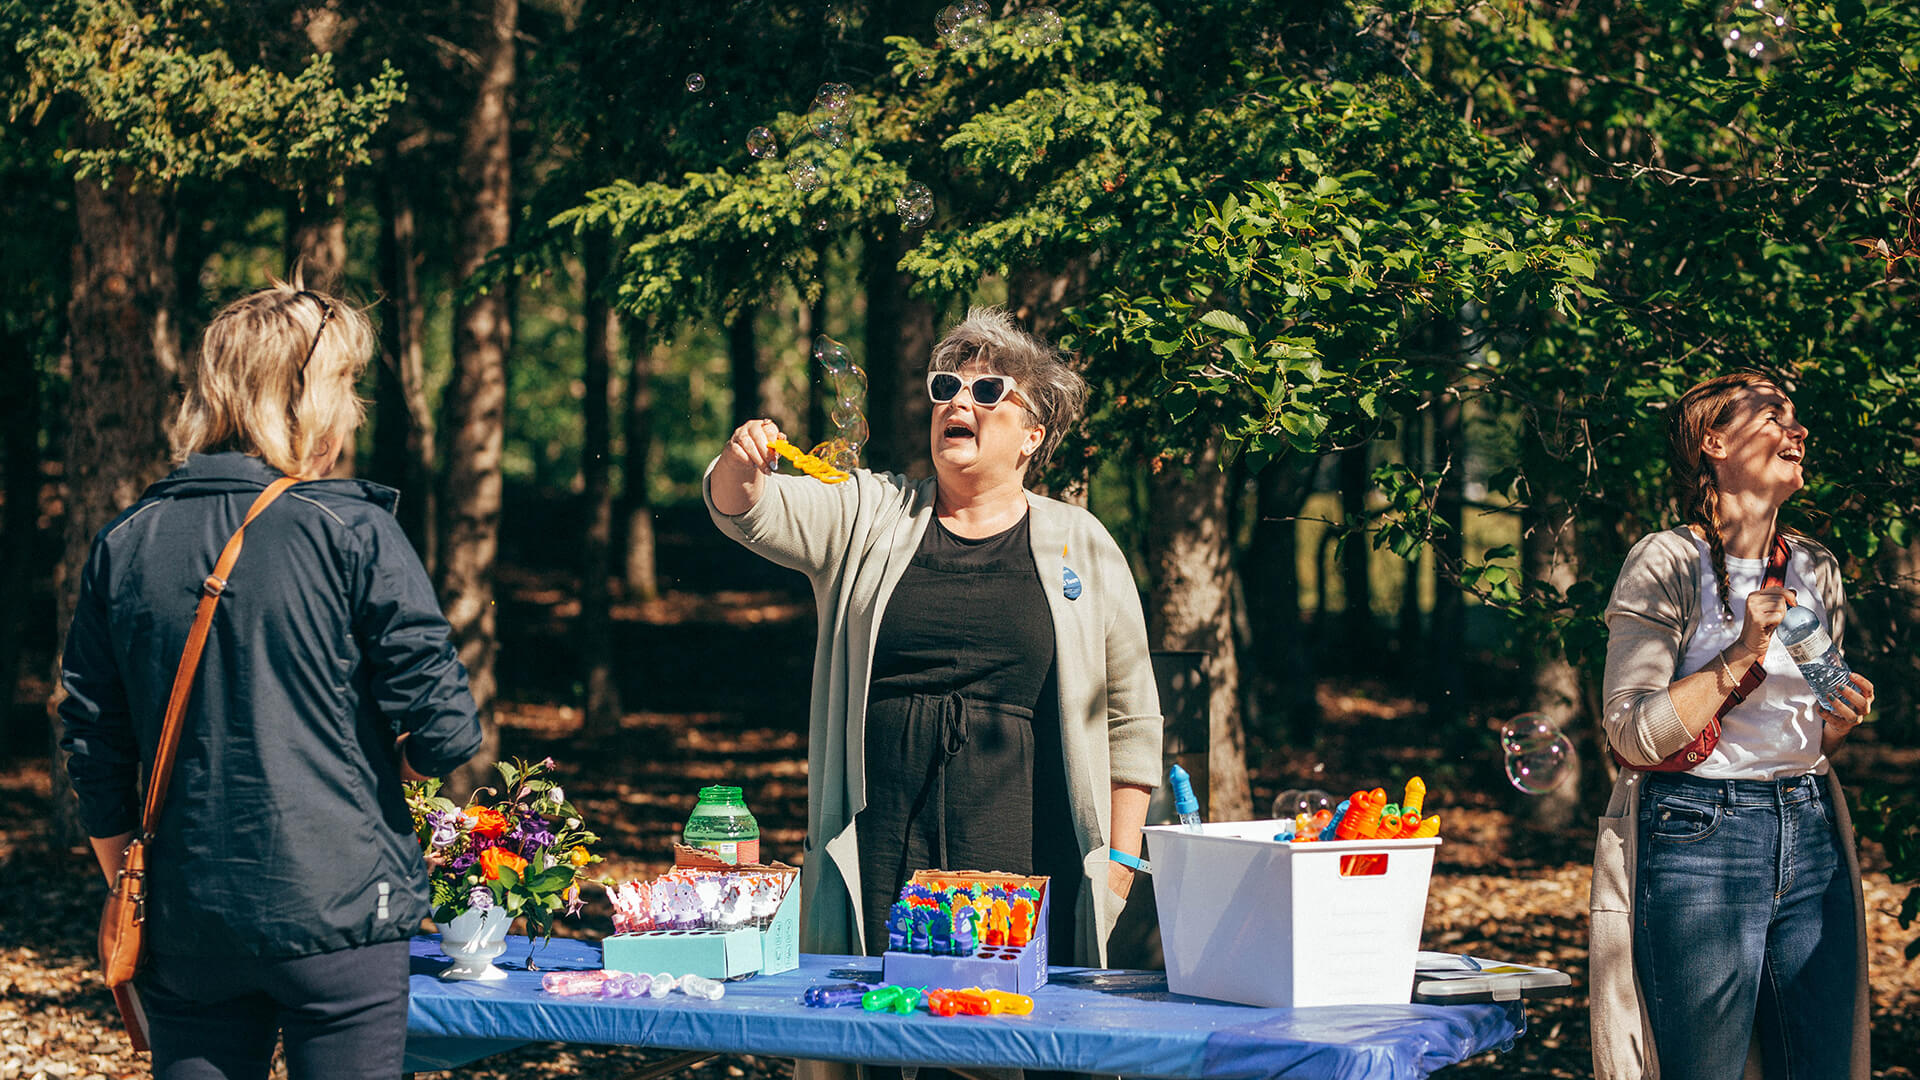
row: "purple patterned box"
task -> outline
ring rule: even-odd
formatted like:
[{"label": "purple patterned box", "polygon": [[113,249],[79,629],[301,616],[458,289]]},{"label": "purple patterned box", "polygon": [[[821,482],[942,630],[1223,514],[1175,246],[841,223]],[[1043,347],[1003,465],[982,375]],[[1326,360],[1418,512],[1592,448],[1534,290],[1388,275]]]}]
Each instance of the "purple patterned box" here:
[{"label": "purple patterned box", "polygon": [[981,946],[973,957],[939,956],[888,950],[883,957],[883,977],[886,983],[905,986],[954,989],[975,987],[1027,994],[1046,983],[1050,902],[1050,885],[1046,877],[970,871],[927,871],[917,871],[909,882],[937,888],[950,884],[1021,885],[1036,884],[1041,894],[1032,938],[1022,947]]}]

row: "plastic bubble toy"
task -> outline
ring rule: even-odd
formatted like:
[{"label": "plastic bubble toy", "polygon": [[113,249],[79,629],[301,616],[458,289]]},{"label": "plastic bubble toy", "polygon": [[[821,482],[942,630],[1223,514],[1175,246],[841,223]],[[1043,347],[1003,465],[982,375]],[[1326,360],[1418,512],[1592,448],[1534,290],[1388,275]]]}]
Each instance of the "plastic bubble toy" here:
[{"label": "plastic bubble toy", "polygon": [[927,225],[934,217],[935,205],[931,190],[925,185],[916,181],[905,185],[896,201],[896,208],[902,224],[908,228],[921,228]]},{"label": "plastic bubble toy", "polygon": [[1577,769],[1577,756],[1574,745],[1545,713],[1531,712],[1516,716],[1502,726],[1501,737],[1505,770],[1510,782],[1517,790],[1530,795],[1543,795],[1559,786]]},{"label": "plastic bubble toy", "polygon": [[757,159],[766,159],[777,155],[779,151],[778,140],[769,128],[762,126],[757,126],[749,130],[746,140],[746,146],[751,156]]}]

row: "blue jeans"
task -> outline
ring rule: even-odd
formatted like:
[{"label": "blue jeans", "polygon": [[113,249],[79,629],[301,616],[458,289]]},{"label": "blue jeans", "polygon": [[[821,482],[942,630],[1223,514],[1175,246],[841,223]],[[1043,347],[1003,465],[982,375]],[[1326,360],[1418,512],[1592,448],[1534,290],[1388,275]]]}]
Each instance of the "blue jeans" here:
[{"label": "blue jeans", "polygon": [[1757,1033],[1768,1077],[1844,1078],[1849,1070],[1857,962],[1851,881],[1836,843],[1832,806],[1823,780],[1811,775],[1772,781],[1711,780],[1680,773],[1648,775],[1640,799],[1633,954],[1665,1080],[1740,1080],[1750,1041]]}]

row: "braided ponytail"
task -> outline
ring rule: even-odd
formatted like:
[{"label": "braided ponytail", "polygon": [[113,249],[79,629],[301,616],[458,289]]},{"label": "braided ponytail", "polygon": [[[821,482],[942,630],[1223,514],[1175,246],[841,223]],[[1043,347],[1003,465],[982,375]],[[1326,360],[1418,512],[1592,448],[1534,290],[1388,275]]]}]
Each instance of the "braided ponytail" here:
[{"label": "braided ponytail", "polygon": [[1687,522],[1700,528],[1708,543],[1722,612],[1730,621],[1733,617],[1725,550],[1719,527],[1718,503],[1721,495],[1711,459],[1704,454],[1702,443],[1706,434],[1726,424],[1742,391],[1752,386],[1773,384],[1773,379],[1757,371],[1739,371],[1708,379],[1688,389],[1668,412],[1669,451],[1673,467],[1672,475],[1678,478],[1681,512]]}]

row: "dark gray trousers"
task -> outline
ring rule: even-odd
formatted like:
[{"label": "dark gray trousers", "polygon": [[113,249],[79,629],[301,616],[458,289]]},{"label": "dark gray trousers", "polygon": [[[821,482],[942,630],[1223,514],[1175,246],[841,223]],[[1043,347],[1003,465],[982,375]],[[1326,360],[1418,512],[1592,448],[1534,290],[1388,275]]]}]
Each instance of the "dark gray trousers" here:
[{"label": "dark gray trousers", "polygon": [[288,1074],[294,1080],[399,1077],[404,1059],[408,1001],[409,943],[405,940],[294,958],[152,958],[137,981],[149,1020],[155,1078],[168,1080],[264,1080],[269,1074],[276,1040],[283,1040]]}]

